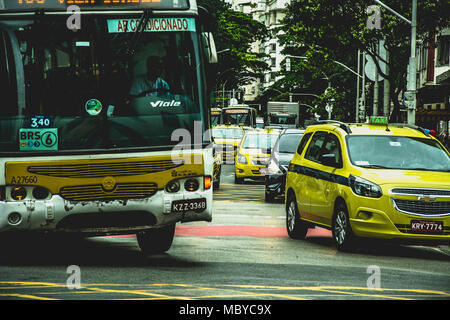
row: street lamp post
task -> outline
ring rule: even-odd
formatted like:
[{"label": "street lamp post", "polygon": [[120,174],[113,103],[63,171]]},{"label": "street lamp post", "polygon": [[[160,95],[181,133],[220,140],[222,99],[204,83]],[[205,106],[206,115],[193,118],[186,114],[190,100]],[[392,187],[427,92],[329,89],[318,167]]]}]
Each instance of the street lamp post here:
[{"label": "street lamp post", "polygon": [[[338,61],[334,60],[331,60],[335,63],[339,65],[349,71],[358,76],[358,81],[360,77],[361,78],[364,79],[364,77],[363,76],[359,74],[359,69],[358,72],[357,72],[352,69],[344,64]],[[327,104],[326,109],[328,113],[330,120],[333,107],[333,104]],[[308,59],[307,57],[303,56],[286,55],[286,58],[290,59],[288,58]],[[329,79],[327,75],[322,71],[328,83],[328,88],[325,90],[327,90],[332,87]],[[289,67],[290,70],[290,60],[287,60],[286,65],[287,72]],[[359,91],[359,81],[358,82],[358,86],[357,90]],[[334,102],[334,101],[335,100],[331,101]]]},{"label": "street lamp post", "polygon": [[225,107],[225,86],[228,80],[229,79],[226,79],[222,86],[222,107]]},{"label": "street lamp post", "polygon": [[417,23],[417,0],[412,0],[412,16],[411,21],[401,15],[380,1],[378,0],[374,0],[375,2],[383,7],[407,23],[411,25],[411,34],[410,55],[408,67],[407,90],[405,94],[406,102],[405,102],[408,108],[407,115],[407,120],[408,124],[415,125],[416,103],[416,75],[417,71],[416,58],[416,45]]}]

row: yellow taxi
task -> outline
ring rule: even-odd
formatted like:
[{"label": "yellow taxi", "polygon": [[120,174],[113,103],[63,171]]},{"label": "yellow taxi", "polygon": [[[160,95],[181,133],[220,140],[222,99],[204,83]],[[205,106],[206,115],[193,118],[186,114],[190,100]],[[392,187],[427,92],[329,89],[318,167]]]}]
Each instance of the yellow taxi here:
[{"label": "yellow taxi", "polygon": [[271,151],[278,137],[280,132],[276,130],[269,130],[261,130],[247,131],[244,136],[237,150],[235,160],[235,183],[239,184],[243,183],[245,178],[260,179],[264,179],[266,167],[270,157]]},{"label": "yellow taxi", "polygon": [[347,124],[336,121],[323,121],[307,127],[289,166],[286,184],[286,227],[290,238],[304,238],[308,228],[316,225],[331,229],[333,240],[339,251],[355,248],[356,240],[363,238],[374,238],[418,244],[450,244],[450,155],[440,142],[421,128],[404,124],[388,124],[386,118],[374,117],[364,124]]},{"label": "yellow taxi", "polygon": [[241,141],[244,135],[244,130],[242,127],[235,125],[216,125],[212,130],[212,134],[217,152],[221,154],[222,162],[229,163],[233,163],[236,152],[237,147]]}]

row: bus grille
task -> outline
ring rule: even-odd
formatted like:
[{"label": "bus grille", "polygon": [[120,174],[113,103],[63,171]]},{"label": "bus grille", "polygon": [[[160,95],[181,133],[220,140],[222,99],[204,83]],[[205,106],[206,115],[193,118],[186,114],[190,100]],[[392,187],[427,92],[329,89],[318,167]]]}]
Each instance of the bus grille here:
[{"label": "bus grille", "polygon": [[95,163],[83,164],[57,165],[30,166],[28,168],[28,172],[41,175],[56,177],[79,178],[91,178],[109,176],[117,176],[140,175],[164,171],[176,168],[183,165],[183,161],[161,160],[155,160],[153,161],[129,162]]},{"label": "bus grille", "polygon": [[118,183],[112,191],[105,191],[101,185],[72,186],[60,188],[60,194],[64,199],[72,201],[80,201],[103,200],[128,199],[144,198],[149,197],[155,194],[157,190],[157,183]]},{"label": "bus grille", "polygon": [[393,199],[397,208],[402,212],[423,215],[445,215],[450,214],[450,201],[434,201],[428,202],[417,200]]}]

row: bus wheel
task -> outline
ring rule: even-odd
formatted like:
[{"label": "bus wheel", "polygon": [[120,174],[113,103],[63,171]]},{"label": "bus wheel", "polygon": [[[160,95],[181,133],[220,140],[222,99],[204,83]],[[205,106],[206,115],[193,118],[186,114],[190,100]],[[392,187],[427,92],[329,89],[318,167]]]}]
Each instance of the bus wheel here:
[{"label": "bus wheel", "polygon": [[175,224],[171,224],[160,228],[151,229],[137,234],[137,238],[138,244],[140,248],[144,253],[149,254],[154,254],[163,253],[169,250],[172,244],[174,236],[175,228]]}]

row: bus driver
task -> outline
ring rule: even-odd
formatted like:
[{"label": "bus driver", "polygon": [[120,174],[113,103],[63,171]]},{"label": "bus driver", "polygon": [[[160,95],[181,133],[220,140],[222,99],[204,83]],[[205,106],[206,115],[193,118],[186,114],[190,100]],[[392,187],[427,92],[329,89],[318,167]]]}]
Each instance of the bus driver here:
[{"label": "bus driver", "polygon": [[141,96],[157,95],[158,92],[167,92],[170,88],[167,82],[162,79],[163,68],[164,62],[162,58],[158,56],[149,56],[146,61],[147,69],[147,74],[138,76],[133,80],[130,90],[130,96],[138,97]]}]

